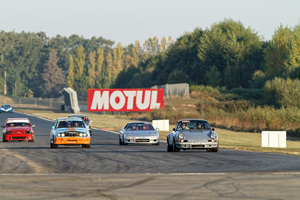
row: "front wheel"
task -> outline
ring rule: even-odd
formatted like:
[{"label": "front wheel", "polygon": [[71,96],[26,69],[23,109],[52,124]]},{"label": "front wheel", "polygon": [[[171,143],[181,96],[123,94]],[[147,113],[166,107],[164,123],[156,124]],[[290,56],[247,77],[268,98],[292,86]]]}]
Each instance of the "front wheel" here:
[{"label": "front wheel", "polygon": [[180,152],[180,149],[176,147],[176,144],[174,139],[173,144],[173,151],[176,152]]},{"label": "front wheel", "polygon": [[7,142],[5,134],[3,134],[3,142]]},{"label": "front wheel", "polygon": [[120,137],[119,138],[119,145],[123,145],[123,144]]},{"label": "front wheel", "polygon": [[58,148],[58,145],[56,144],[54,144],[54,140],[53,138],[53,142],[52,144],[50,139],[50,148]]},{"label": "front wheel", "polygon": [[169,145],[169,141],[167,139],[167,152],[173,152],[173,146]]},{"label": "front wheel", "polygon": [[35,138],[33,134],[32,136],[32,140],[29,140],[29,142],[34,142],[35,140]]},{"label": "front wheel", "polygon": [[85,148],[90,148],[90,144],[83,144],[82,147]]}]

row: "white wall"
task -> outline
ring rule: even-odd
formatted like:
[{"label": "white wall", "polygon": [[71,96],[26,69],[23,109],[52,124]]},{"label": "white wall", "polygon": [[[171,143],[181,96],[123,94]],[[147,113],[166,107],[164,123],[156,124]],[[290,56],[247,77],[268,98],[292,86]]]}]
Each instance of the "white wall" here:
[{"label": "white wall", "polygon": [[262,131],[262,147],[271,147],[286,148],[286,131]]},{"label": "white wall", "polygon": [[155,129],[158,128],[160,132],[161,131],[169,131],[169,120],[152,120],[152,124]]}]

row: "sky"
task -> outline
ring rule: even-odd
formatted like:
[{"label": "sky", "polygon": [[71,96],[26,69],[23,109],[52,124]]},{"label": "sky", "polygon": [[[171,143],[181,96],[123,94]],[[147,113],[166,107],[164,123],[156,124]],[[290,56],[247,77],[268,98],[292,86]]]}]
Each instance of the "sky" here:
[{"label": "sky", "polygon": [[18,33],[23,31],[28,32],[45,32],[48,37],[55,37],[56,35],[67,36],[74,34],[81,36],[88,39],[94,36],[112,40],[117,44],[119,41],[124,47],[138,40],[143,43],[147,38],[157,36],[159,40],[163,37],[172,37],[174,41],[179,37],[187,32],[193,32],[195,28],[209,29],[215,23],[221,22],[225,19],[232,19],[236,21],[240,21],[246,28],[250,27],[255,32],[264,40],[271,40],[275,30],[281,25],[291,27],[300,24],[300,0],[186,0],[0,0],[0,31],[8,32],[13,31]]}]

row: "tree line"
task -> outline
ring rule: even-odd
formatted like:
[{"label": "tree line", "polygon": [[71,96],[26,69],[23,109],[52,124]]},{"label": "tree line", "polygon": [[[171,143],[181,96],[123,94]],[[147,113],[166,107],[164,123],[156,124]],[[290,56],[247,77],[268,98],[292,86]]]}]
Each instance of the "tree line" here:
[{"label": "tree line", "polygon": [[[225,19],[204,30],[196,27],[193,32],[187,32],[173,42],[171,37],[159,39],[157,37],[149,38],[143,43],[137,41],[125,47],[108,39],[94,37],[87,39],[74,35],[67,37],[57,36],[50,39],[44,32],[30,33],[0,32],[0,62],[1,78],[4,79],[4,71],[7,75],[7,94],[18,96],[55,97],[60,95],[59,92],[63,87],[70,86],[83,95],[85,95],[88,88],[138,88],[169,83],[185,83],[200,85],[207,85],[229,89],[240,88],[253,90],[259,89],[264,91],[266,102],[280,106],[295,105],[300,91],[298,83],[300,76],[300,26],[290,27],[279,26],[275,31],[271,40],[267,42],[253,30],[240,22],[229,19]],[[1,81],[0,86],[0,91],[3,95],[5,82]],[[278,85],[284,85],[289,86],[283,88]],[[295,99],[290,99],[292,94]]]}]

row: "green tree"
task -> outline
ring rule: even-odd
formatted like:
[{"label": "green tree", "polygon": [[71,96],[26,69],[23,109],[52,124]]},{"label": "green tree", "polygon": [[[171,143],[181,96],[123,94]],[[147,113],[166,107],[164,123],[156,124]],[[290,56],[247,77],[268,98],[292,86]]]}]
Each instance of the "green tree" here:
[{"label": "green tree", "polygon": [[[225,85],[229,88],[238,87],[249,87],[252,76],[255,70],[262,69],[263,63],[262,43],[258,35],[254,31],[249,28],[245,28],[240,22],[236,22],[230,19],[229,20],[225,19],[224,21],[213,25],[210,30],[206,30],[200,39],[200,43],[198,47],[198,56],[201,62],[202,70],[206,71],[213,66],[216,66],[218,71],[222,74],[225,74],[221,81],[221,85]],[[233,81],[230,79],[240,72],[243,71],[239,80]]]},{"label": "green tree", "polygon": [[77,74],[75,74],[79,77],[83,75],[85,62],[85,56],[84,49],[82,45],[81,45],[79,46],[78,47],[76,53],[75,63],[76,63]]},{"label": "green tree", "polygon": [[95,87],[98,88],[102,88],[102,78],[103,80],[102,73],[102,69],[104,60],[103,49],[99,49],[101,48],[97,49],[97,53],[96,68],[96,76]]},{"label": "green tree", "polygon": [[281,25],[275,32],[270,43],[266,51],[266,75],[269,77],[280,76],[287,73],[292,70],[296,67],[300,65],[300,27],[299,25],[292,29]]},{"label": "green tree", "polygon": [[89,57],[88,75],[89,86],[90,88],[94,88],[96,75],[95,73],[96,59],[96,52],[94,51],[92,52],[90,52]]},{"label": "green tree", "polygon": [[48,60],[46,61],[44,71],[42,75],[43,83],[41,86],[42,91],[44,91],[44,95],[48,97],[52,97],[51,96],[55,97],[60,96],[60,93],[59,92],[61,91],[65,84],[65,80],[62,69],[57,66],[57,63],[59,59],[55,51],[51,51],[53,52],[50,52]]},{"label": "green tree", "polygon": [[74,86],[74,79],[75,81],[74,74],[74,61],[72,56],[70,56],[69,59],[69,67],[68,72],[67,83],[68,87],[69,87],[73,88]]}]

